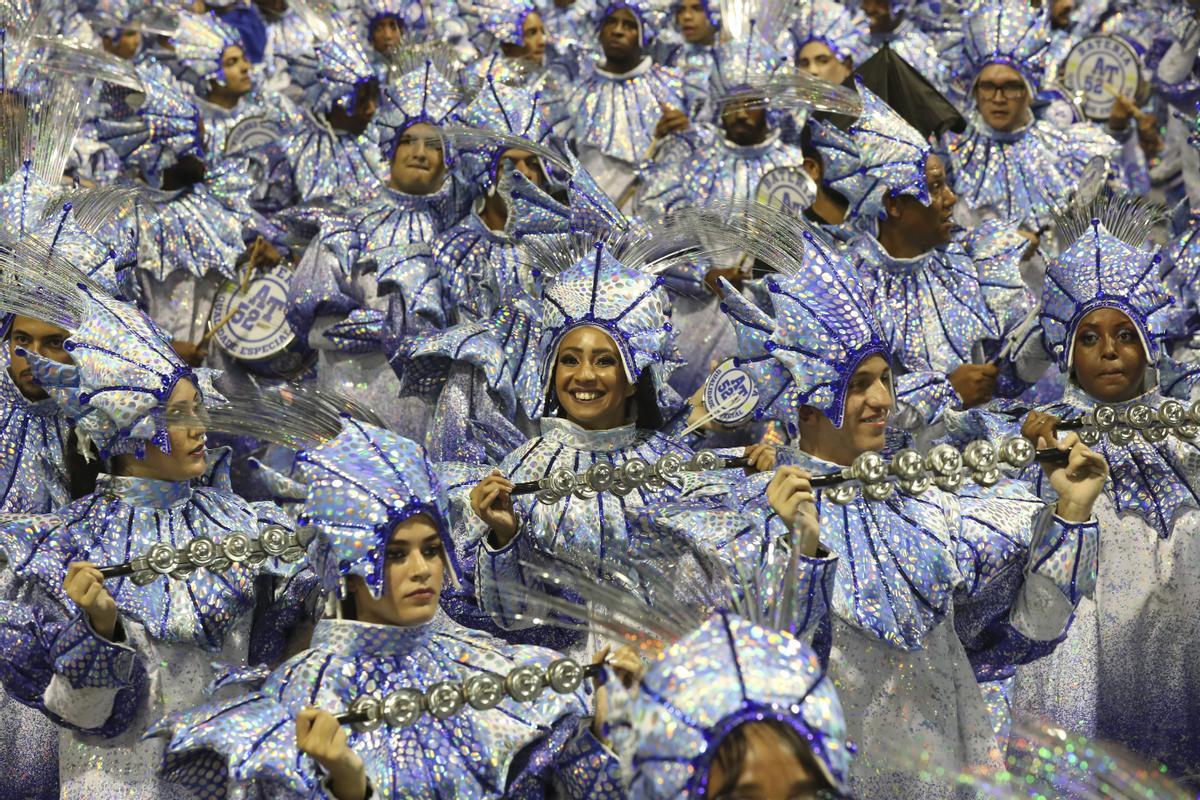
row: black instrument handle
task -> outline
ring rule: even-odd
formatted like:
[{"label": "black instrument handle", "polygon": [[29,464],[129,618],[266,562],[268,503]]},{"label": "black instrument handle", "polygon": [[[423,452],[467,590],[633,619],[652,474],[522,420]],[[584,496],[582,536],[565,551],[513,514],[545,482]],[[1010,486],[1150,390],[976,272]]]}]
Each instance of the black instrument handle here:
[{"label": "black instrument handle", "polygon": [[136,572],[131,561],[125,563],[98,567],[103,578],[107,579],[127,576]]}]

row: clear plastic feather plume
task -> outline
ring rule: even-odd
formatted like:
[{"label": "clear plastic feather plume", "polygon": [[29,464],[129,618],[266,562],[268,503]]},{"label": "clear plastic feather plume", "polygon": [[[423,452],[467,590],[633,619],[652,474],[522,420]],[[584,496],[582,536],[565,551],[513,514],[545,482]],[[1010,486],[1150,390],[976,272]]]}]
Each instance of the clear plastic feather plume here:
[{"label": "clear plastic feather plume", "polygon": [[59,36],[33,36],[30,43],[40,51],[36,67],[42,71],[55,73],[77,79],[81,76],[143,92],[144,86],[132,63],[100,50],[84,46]]},{"label": "clear plastic feather plume", "polygon": [[722,31],[735,41],[744,41],[754,34],[756,27],[759,32],[777,32],[784,29],[786,21],[793,17],[797,9],[797,0],[720,0],[720,17]]},{"label": "clear plastic feather plume", "polygon": [[78,328],[87,314],[87,307],[78,290],[79,285],[96,286],[72,265],[56,253],[50,245],[32,234],[19,239],[0,237],[0,311],[43,320],[68,330]]},{"label": "clear plastic feather plume", "polygon": [[768,77],[754,77],[738,84],[736,88],[714,99],[714,105],[720,107],[727,103],[738,102],[753,108],[763,108],[767,110],[790,110],[802,108],[852,117],[857,117],[862,113],[863,105],[858,93],[848,88],[819,79],[798,70],[783,68]]},{"label": "clear plastic feather plume", "polygon": [[218,407],[205,411],[202,416],[185,422],[194,422],[213,432],[250,437],[298,450],[315,447],[336,437],[343,429],[343,416],[348,415],[377,427],[385,427],[373,411],[342,395],[303,384],[284,384],[265,387],[254,386],[224,393],[227,402]]},{"label": "clear plastic feather plume", "polygon": [[452,45],[443,41],[431,41],[427,42],[404,42],[383,54],[389,69],[389,80],[423,68],[428,64],[446,78],[472,79],[473,84],[479,82],[475,75],[463,71],[463,65]]},{"label": "clear plastic feather plume", "polygon": [[750,200],[717,199],[702,207],[691,207],[672,212],[655,221],[615,229],[600,237],[588,231],[530,237],[522,240],[522,257],[526,265],[546,275],[556,275],[594,253],[595,245],[601,241],[612,256],[626,266],[650,274],[658,274],[699,261],[726,263],[744,256],[763,262],[779,272],[793,272],[803,268],[799,255],[804,252],[803,236],[813,232],[803,221],[781,210]]},{"label": "clear plastic feather plume", "polygon": [[75,85],[73,78],[56,74],[35,97],[22,93],[5,95],[0,101],[0,178],[7,179],[28,160],[33,172],[47,183],[53,185],[60,182],[82,117],[83,101],[79,87]]},{"label": "clear plastic feather plume", "polygon": [[288,7],[298,15],[309,29],[313,32],[315,41],[325,40],[332,35],[334,27],[331,19],[335,11],[334,7],[325,0],[289,0]]},{"label": "clear plastic feather plume", "polygon": [[1162,208],[1139,197],[1117,194],[1108,189],[1094,194],[1089,198],[1085,193],[1079,200],[1054,214],[1056,236],[1060,250],[1065,250],[1083,236],[1092,231],[1093,220],[1098,220],[1109,234],[1134,248],[1144,248],[1154,227],[1163,221],[1165,216]]},{"label": "clear plastic feather plume", "polygon": [[459,152],[479,151],[489,153],[499,149],[523,150],[532,153],[545,162],[564,172],[571,173],[571,166],[561,153],[543,144],[539,144],[520,136],[458,125],[449,125],[442,128],[442,134],[448,146]]},{"label": "clear plastic feather plume", "polygon": [[74,189],[60,193],[48,202],[43,213],[43,221],[58,214],[63,206],[70,204],[76,223],[84,230],[91,234],[95,235],[115,221],[125,218],[132,214],[139,195],[138,189],[134,187],[114,186],[104,186],[84,189]]},{"label": "clear plastic feather plume", "polygon": [[177,32],[179,24],[179,12],[175,9],[159,6],[147,6],[136,9],[131,15],[116,16],[99,8],[87,16],[94,29],[99,30],[123,29],[136,30],[144,34],[171,37]]}]

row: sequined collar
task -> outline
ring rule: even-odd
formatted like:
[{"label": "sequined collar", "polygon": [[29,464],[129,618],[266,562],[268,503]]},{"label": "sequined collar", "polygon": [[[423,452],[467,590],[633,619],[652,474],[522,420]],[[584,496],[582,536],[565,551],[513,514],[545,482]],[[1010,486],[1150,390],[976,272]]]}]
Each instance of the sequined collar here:
[{"label": "sequined collar", "polygon": [[58,413],[58,407],[54,400],[48,397],[42,400],[36,401],[31,400],[23,394],[12,379],[7,368],[0,368],[0,401],[7,405],[20,407],[27,414],[39,417],[50,417]]},{"label": "sequined collar", "polygon": [[446,174],[441,185],[436,191],[422,195],[411,194],[400,191],[383,182],[380,194],[387,200],[389,204],[399,208],[415,210],[427,209],[438,211],[451,191],[452,178]]},{"label": "sequined collar", "polygon": [[605,71],[599,66],[594,67],[594,72],[597,76],[610,81],[619,82],[634,79],[647,73],[653,67],[653,59],[649,56],[645,56],[640,64],[628,72],[617,74]]},{"label": "sequined collar", "polygon": [[311,643],[311,648],[335,651],[339,656],[348,657],[360,656],[394,658],[418,649],[427,643],[437,627],[437,623],[436,619],[424,625],[408,626],[380,625],[349,620],[323,619],[318,622],[313,633]]},{"label": "sequined collar", "polygon": [[876,236],[868,234],[862,234],[853,241],[852,245],[866,251],[868,266],[887,269],[896,272],[913,272],[923,269],[931,259],[936,260],[940,252],[936,248],[913,258],[902,258],[891,256]]},{"label": "sequined collar", "polygon": [[770,130],[763,142],[751,145],[739,145],[726,138],[722,141],[724,148],[731,154],[740,158],[753,158],[760,157],[776,146],[780,137],[780,132],[778,127]]},{"label": "sequined collar", "polygon": [[172,482],[140,477],[118,476],[107,474],[99,474],[96,483],[96,492],[117,497],[133,507],[166,509],[183,505],[192,497],[192,481]]},{"label": "sequined collar", "polygon": [[633,423],[606,430],[593,431],[585,429],[568,419],[557,417],[542,417],[540,424],[542,436],[547,440],[563,444],[580,450],[595,451],[614,451],[629,447],[636,441],[638,432]]}]

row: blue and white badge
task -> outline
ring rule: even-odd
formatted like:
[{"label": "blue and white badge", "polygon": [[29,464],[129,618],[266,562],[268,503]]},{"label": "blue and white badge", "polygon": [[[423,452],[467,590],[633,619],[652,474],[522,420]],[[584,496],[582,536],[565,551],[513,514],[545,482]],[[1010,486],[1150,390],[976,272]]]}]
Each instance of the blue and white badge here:
[{"label": "blue and white badge", "polygon": [[737,426],[750,418],[758,404],[759,392],[750,374],[737,366],[734,359],[730,358],[718,365],[706,380],[704,388],[704,403],[713,420],[727,427]]},{"label": "blue and white badge", "polygon": [[756,202],[785,211],[797,216],[812,205],[816,197],[817,187],[810,175],[801,167],[779,167],[765,173],[759,182],[756,192]]},{"label": "blue and white badge", "polygon": [[1142,65],[1140,57],[1132,45],[1120,37],[1111,35],[1093,35],[1083,39],[1069,51],[1061,72],[1063,84],[1076,95],[1086,116],[1094,120],[1107,120],[1115,101],[1114,94],[1136,98],[1142,80]]},{"label": "blue and white badge", "polygon": [[293,341],[294,332],[285,319],[290,271],[285,265],[280,266],[250,282],[244,293],[236,283],[228,283],[216,296],[211,317],[212,323],[216,329],[213,338],[220,347],[235,358],[245,361],[260,361],[276,355],[286,349]]},{"label": "blue and white badge", "polygon": [[282,137],[279,128],[265,115],[251,115],[240,121],[229,130],[226,136],[223,151],[225,155],[233,155],[248,152],[279,141]]}]

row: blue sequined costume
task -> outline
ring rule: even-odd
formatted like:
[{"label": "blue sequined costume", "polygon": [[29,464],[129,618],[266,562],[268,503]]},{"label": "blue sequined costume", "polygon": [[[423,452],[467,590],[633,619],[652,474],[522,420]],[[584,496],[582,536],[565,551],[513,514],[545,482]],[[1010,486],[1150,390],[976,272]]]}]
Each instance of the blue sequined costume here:
[{"label": "blue sequined costume", "polygon": [[[861,749],[849,775],[852,792],[871,797],[951,797],[954,787],[912,776],[904,754],[891,745],[899,737],[932,757],[953,776],[963,767],[996,768],[995,733],[976,680],[1010,675],[1012,665],[1045,655],[1065,632],[1076,603],[1092,589],[1096,565],[1096,523],[1069,524],[1018,484],[1010,483],[959,498],[936,490],[917,496],[896,495],[881,503],[858,496],[843,506],[829,501],[829,488],[815,491],[823,542],[839,559],[832,600],[834,627],[830,669],[845,709],[850,736]],[[732,295],[726,301],[739,335],[739,357],[754,374],[762,396],[759,412],[793,429],[802,404],[816,407],[840,428],[850,377],[867,358],[887,355],[888,345],[872,311],[860,301],[848,266],[805,233],[806,249],[797,271],[768,281],[774,317]],[[765,492],[769,474],[749,479],[741,489],[770,525],[784,525],[766,503]],[[796,463],[816,475],[842,468],[800,451]]]},{"label": "blue sequined costume", "polygon": [[[296,752],[294,716],[307,705],[338,712],[366,693],[381,697],[401,687],[425,691],[440,681],[460,681],[483,670],[503,675],[522,664],[546,665],[559,654],[540,648],[509,646],[458,626],[439,614],[429,623],[408,627],[327,618],[318,623],[310,648],[274,670],[260,689],[242,697],[171,716],[156,732],[170,739],[166,772],[185,782],[207,777],[196,768],[216,754],[234,783],[254,783],[280,798],[328,797],[330,792],[314,760]],[[552,784],[560,798],[608,797],[604,790],[615,785],[615,761],[588,732],[583,692],[561,695],[547,691],[529,705],[505,698],[495,709],[478,711],[468,707],[443,722],[424,714],[413,726],[350,733],[349,745],[363,760],[374,798],[386,799],[431,798],[544,797]],[[309,551],[327,581],[350,575],[362,576],[373,594],[383,593],[385,544],[397,524],[420,512],[428,515],[446,536],[445,500],[419,446],[388,432],[347,420],[339,437],[301,456],[309,490],[302,519],[319,533]]]}]

